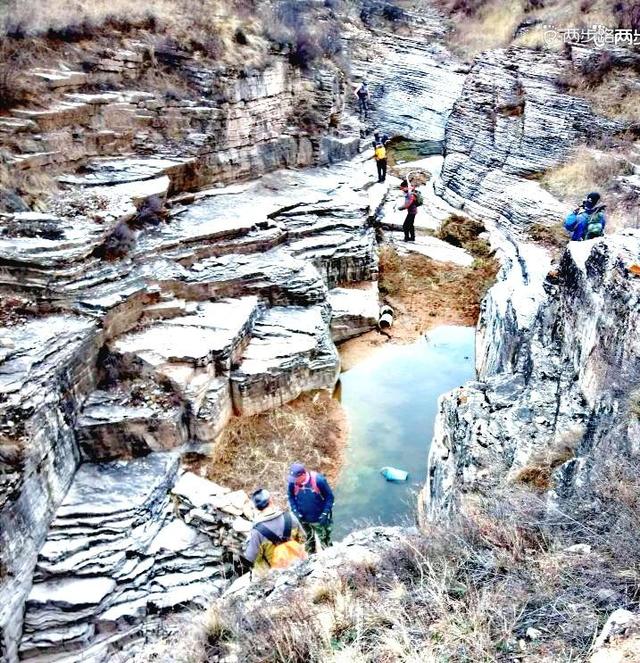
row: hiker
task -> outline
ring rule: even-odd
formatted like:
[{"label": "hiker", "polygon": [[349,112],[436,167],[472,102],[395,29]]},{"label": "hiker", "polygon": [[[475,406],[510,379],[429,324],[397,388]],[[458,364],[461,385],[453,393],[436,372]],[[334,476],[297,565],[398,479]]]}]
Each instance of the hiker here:
[{"label": "hiker", "polygon": [[565,229],[572,234],[571,241],[580,241],[587,240],[602,236],[604,232],[606,221],[604,210],[606,206],[598,204],[601,197],[596,191],[588,194],[583,203],[566,217],[564,224]]},{"label": "hiker", "polygon": [[389,141],[389,137],[385,134],[381,134],[377,129],[374,133],[374,139],[373,143],[374,151],[373,159],[375,157],[379,184],[385,182],[386,178],[387,164],[386,145]]},{"label": "hiker", "polygon": [[405,196],[404,203],[398,207],[398,211],[406,210],[407,214],[403,224],[404,240],[414,242],[415,240],[415,231],[414,224],[418,206],[420,204],[418,196],[416,192],[410,188],[409,183],[405,178],[400,184],[400,188],[403,192]]},{"label": "hiker", "polygon": [[302,463],[296,462],[291,465],[288,486],[289,502],[292,510],[302,524],[306,534],[306,544],[308,552],[318,552],[318,541],[321,548],[331,546],[332,508],[334,501],[334,495],[324,475],[307,469]]},{"label": "hiker", "polygon": [[355,88],[355,94],[358,99],[359,106],[359,110],[360,114],[366,118],[369,110],[368,104],[370,96],[366,81],[364,79],[361,84]]},{"label": "hiker", "polygon": [[303,544],[305,540],[305,533],[297,517],[288,511],[284,512],[274,507],[270,494],[266,489],[260,488],[253,493],[251,498],[258,513],[255,519],[248,544],[244,554],[245,559],[253,564],[253,570],[261,575],[271,568],[286,568],[295,561],[307,557]]}]

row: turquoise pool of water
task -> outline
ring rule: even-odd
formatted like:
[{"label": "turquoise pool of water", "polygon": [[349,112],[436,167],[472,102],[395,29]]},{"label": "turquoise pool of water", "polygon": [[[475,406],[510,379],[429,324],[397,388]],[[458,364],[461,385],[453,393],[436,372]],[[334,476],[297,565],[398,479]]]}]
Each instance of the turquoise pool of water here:
[{"label": "turquoise pool of water", "polygon": [[[337,392],[349,420],[350,434],[345,463],[335,489],[334,534],[336,541],[353,530],[368,524],[404,524],[415,520],[417,492],[423,487],[426,476],[426,464],[437,408],[437,400],[440,395],[474,378],[474,328],[443,326],[432,330],[418,341],[409,345],[388,345],[341,375]],[[400,483],[387,482],[380,473],[382,466],[393,466],[409,472],[408,481]]]}]

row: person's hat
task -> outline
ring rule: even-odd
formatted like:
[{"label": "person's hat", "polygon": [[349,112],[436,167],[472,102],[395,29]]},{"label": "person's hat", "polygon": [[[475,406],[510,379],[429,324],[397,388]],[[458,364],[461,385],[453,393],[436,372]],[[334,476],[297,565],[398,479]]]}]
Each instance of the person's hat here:
[{"label": "person's hat", "polygon": [[298,462],[294,462],[290,468],[290,477],[296,478],[304,474],[306,471],[304,464]]},{"label": "person's hat", "polygon": [[269,491],[264,488],[260,488],[253,493],[251,497],[253,503],[258,510],[264,510],[269,504],[271,497]]},{"label": "person's hat", "polygon": [[583,204],[587,207],[594,207],[599,201],[601,197],[599,193],[595,192],[590,192],[587,196]]}]

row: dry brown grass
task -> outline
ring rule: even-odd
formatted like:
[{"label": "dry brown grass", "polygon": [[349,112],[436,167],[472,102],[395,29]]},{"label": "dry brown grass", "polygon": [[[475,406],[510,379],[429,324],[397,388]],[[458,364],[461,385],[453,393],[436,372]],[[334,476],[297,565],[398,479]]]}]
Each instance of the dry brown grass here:
[{"label": "dry brown grass", "polygon": [[[506,2],[495,0],[435,0],[436,6],[453,18],[455,27],[451,40],[452,47],[464,56],[472,57],[481,51],[510,45],[558,52],[563,46],[562,39],[554,40],[544,39],[546,25],[553,26],[559,30],[600,25],[616,28],[638,28],[639,15],[636,3],[632,0],[614,3],[609,0],[510,0]],[[520,29],[525,18],[533,24],[532,28]]]},{"label": "dry brown grass", "polygon": [[206,477],[234,489],[243,489],[250,493],[260,486],[268,487],[281,505],[286,504],[285,488],[290,464],[297,460],[326,475],[331,483],[339,472],[347,431],[346,419],[339,402],[331,397],[327,392],[321,391],[303,396],[275,410],[248,417],[234,417],[216,442],[215,449],[210,457],[197,459],[197,464],[206,468]]},{"label": "dry brown grass", "polygon": [[626,158],[619,152],[614,153],[601,151],[585,147],[578,147],[564,164],[546,172],[541,180],[542,185],[556,196],[564,200],[580,200],[590,191],[605,191],[614,181],[616,177],[630,173],[630,165]]},{"label": "dry brown grass", "polygon": [[441,263],[417,254],[400,257],[392,247],[383,247],[380,256],[380,280],[379,285],[381,293],[399,301],[407,316],[416,323],[416,328],[430,327],[429,320],[435,319],[441,324],[447,323],[473,325],[478,320],[480,302],[495,279],[498,267],[497,261],[493,258],[477,259],[472,267],[466,268],[447,263]]},{"label": "dry brown grass", "polygon": [[69,43],[78,42],[86,46],[87,42],[108,35],[115,39],[134,32],[137,39],[153,41],[158,35],[173,41],[182,49],[196,51],[207,57],[211,57],[221,64],[242,64],[246,66],[260,65],[268,53],[269,43],[263,34],[262,25],[255,11],[249,11],[253,6],[252,0],[235,0],[228,2],[220,0],[149,0],[144,3],[128,0],[34,0],[26,2],[10,0],[10,7],[0,31],[13,36],[18,47],[28,45],[29,50],[46,41],[46,47],[55,50]]},{"label": "dry brown grass", "polygon": [[514,481],[528,486],[540,492],[546,492],[552,485],[552,473],[560,466],[575,456],[575,451],[584,435],[584,431],[581,427],[566,431],[556,445],[533,456],[526,465],[515,473]]},{"label": "dry brown grass", "polygon": [[529,237],[534,241],[549,249],[555,255],[566,247],[568,240],[568,236],[562,225],[556,224],[550,226],[539,223],[533,223],[528,230]]},{"label": "dry brown grass", "polygon": [[[496,489],[491,496],[479,496],[467,502],[462,514],[442,525],[432,525],[424,534],[407,531],[405,540],[359,561],[348,561],[292,576],[287,592],[269,594],[270,579],[256,602],[234,597],[219,602],[210,632],[200,633],[200,662],[231,653],[247,663],[296,661],[302,663],[343,663],[347,661],[382,663],[436,661],[586,661],[597,632],[613,609],[620,607],[636,611],[640,585],[636,564],[640,563],[640,511],[638,459],[619,454],[607,460],[585,490],[549,513],[545,501],[523,488]],[[587,543],[593,550],[580,555],[565,549],[576,543]],[[526,635],[531,627],[539,632],[534,640]],[[253,598],[262,590],[255,588]]]}]

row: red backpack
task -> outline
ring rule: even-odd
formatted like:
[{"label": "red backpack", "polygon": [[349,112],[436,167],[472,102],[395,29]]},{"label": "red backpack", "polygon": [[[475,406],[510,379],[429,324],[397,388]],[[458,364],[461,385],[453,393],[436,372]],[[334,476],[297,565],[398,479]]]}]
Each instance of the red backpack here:
[{"label": "red backpack", "polygon": [[[312,492],[317,494],[321,494],[321,492],[317,485],[317,472],[313,471],[309,471],[309,482]],[[297,496],[301,489],[307,485],[307,482],[301,486],[297,483],[294,482],[293,491],[295,496]]]}]

